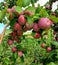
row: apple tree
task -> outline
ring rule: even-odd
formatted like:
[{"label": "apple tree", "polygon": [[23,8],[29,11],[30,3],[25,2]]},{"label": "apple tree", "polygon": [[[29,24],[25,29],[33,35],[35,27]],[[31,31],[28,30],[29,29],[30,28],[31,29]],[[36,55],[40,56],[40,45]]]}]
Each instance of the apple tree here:
[{"label": "apple tree", "polygon": [[[40,6],[39,3],[37,7],[35,6],[35,2],[36,4],[38,0],[4,0],[4,2],[1,2],[0,5],[0,23],[4,23],[5,25],[4,29],[1,35],[0,44],[0,64],[3,65],[57,65],[58,63],[58,7],[53,13],[52,8],[53,3],[57,1],[58,0],[49,0],[44,6]],[[9,29],[6,28],[9,27]]]}]

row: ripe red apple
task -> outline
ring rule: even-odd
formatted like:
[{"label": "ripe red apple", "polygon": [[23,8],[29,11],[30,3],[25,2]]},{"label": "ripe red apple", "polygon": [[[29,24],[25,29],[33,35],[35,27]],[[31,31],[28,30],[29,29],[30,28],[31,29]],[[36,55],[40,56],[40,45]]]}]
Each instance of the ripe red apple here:
[{"label": "ripe red apple", "polygon": [[16,32],[14,30],[13,32],[9,34],[14,37],[16,36]]},{"label": "ripe red apple", "polygon": [[15,48],[14,46],[12,49],[12,52],[16,52],[17,50],[16,46]]},{"label": "ripe red apple", "polygon": [[15,13],[16,11],[15,10],[16,6],[13,6],[11,9],[13,10],[11,11]]},{"label": "ripe red apple", "polygon": [[21,41],[15,36],[14,38],[13,36],[13,40],[17,42],[17,43]]},{"label": "ripe red apple", "polygon": [[52,50],[51,47],[47,47],[47,52],[50,52]]},{"label": "ripe red apple", "polygon": [[26,23],[26,19],[25,19],[24,15],[20,15],[18,19],[18,23],[21,25],[24,25]]},{"label": "ripe red apple", "polygon": [[42,43],[41,46],[43,49],[45,47],[45,43]]},{"label": "ripe red apple", "polygon": [[22,51],[18,51],[18,56],[22,57],[23,56],[23,52]]},{"label": "ripe red apple", "polygon": [[40,28],[39,27],[37,23],[33,23],[33,30],[37,32],[38,32]]},{"label": "ripe red apple", "polygon": [[40,33],[36,33],[34,36],[34,38],[38,39],[39,38],[41,37]]},{"label": "ripe red apple", "polygon": [[34,13],[30,11],[26,10],[25,9],[24,14],[26,14],[30,16],[34,15]]},{"label": "ripe red apple", "polygon": [[20,30],[21,29],[21,25],[19,23],[15,23],[14,26],[14,30]]},{"label": "ripe red apple", "polygon": [[7,45],[12,45],[13,44],[13,40],[9,39],[7,43],[9,44]]},{"label": "ripe red apple", "polygon": [[20,38],[23,34],[23,31],[21,30],[17,30],[17,34]]},{"label": "ripe red apple", "polygon": [[11,7],[10,9],[9,7],[7,10],[7,13],[11,13],[12,11]]},{"label": "ripe red apple", "polygon": [[47,18],[41,18],[38,23],[38,26],[42,29],[49,29],[51,27],[52,23],[52,21]]}]

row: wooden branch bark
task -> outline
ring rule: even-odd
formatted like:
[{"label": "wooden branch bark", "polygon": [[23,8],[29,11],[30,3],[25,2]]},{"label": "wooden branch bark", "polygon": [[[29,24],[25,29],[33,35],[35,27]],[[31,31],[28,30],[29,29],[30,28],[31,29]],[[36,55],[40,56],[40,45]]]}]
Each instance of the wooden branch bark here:
[{"label": "wooden branch bark", "polygon": [[6,29],[9,25],[10,24],[6,24],[3,31],[1,35],[0,44],[1,44],[5,33]]}]

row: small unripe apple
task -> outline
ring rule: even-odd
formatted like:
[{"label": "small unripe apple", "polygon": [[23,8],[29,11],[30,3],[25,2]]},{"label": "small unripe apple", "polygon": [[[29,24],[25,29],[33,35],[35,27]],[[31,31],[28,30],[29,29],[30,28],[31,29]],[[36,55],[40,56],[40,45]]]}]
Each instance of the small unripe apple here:
[{"label": "small unripe apple", "polygon": [[49,29],[51,27],[52,23],[52,21],[50,19],[46,18],[41,18],[38,22],[38,24],[39,28],[44,29]]},{"label": "small unripe apple", "polygon": [[23,56],[23,52],[22,51],[18,51],[18,56],[22,57]]}]

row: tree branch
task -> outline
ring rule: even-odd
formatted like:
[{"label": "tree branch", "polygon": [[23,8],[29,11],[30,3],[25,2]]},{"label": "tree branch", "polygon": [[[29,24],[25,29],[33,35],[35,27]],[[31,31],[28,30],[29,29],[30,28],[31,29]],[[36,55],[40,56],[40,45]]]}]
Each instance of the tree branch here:
[{"label": "tree branch", "polygon": [[9,25],[10,24],[6,24],[3,31],[1,35],[0,44],[1,44],[5,33],[6,29]]}]

